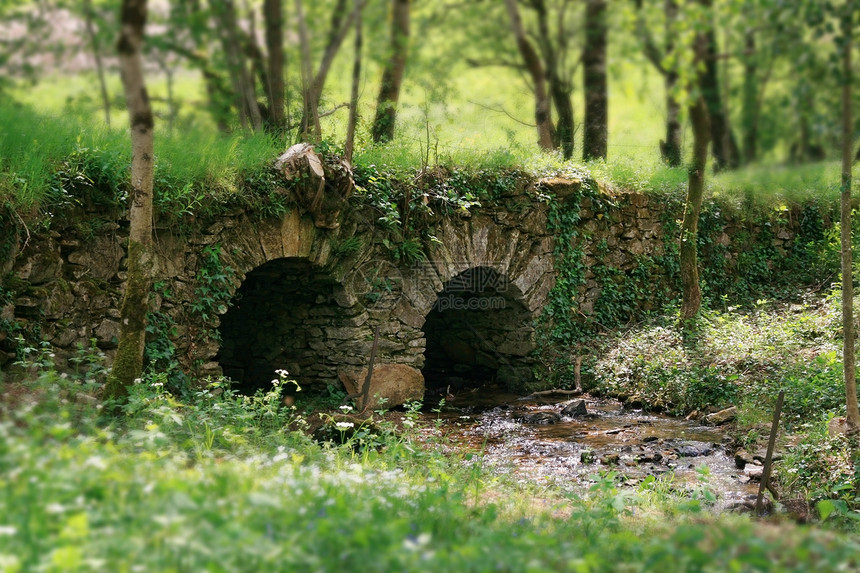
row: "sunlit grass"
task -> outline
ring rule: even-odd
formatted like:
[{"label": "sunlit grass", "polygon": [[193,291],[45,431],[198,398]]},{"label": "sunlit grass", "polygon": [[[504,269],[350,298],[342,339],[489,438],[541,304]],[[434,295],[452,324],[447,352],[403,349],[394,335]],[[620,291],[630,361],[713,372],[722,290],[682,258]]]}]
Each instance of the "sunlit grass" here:
[{"label": "sunlit grass", "polygon": [[[400,432],[373,428],[359,441],[320,444],[278,425],[296,415],[205,391],[185,403],[176,401],[147,380],[133,388],[131,402],[123,419],[105,417],[87,400],[73,398],[81,389],[45,370],[36,379],[12,390],[19,401],[12,407],[0,399],[0,569],[9,573],[32,571],[336,571],[350,569],[365,571],[690,571],[755,570],[759,563],[778,571],[847,570],[857,566],[858,546],[853,538],[783,524],[774,535],[740,516],[710,516],[700,495],[651,482],[639,490],[621,488],[614,473],[595,475],[587,495],[575,496],[500,479],[478,452],[450,449],[435,429],[419,426]],[[12,388],[0,386],[0,396]]]}]

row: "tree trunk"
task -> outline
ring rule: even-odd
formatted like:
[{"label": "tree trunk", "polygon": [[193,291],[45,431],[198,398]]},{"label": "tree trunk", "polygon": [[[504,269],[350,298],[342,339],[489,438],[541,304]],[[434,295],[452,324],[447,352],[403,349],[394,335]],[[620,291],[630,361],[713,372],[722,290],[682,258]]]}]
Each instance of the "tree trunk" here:
[{"label": "tree trunk", "polygon": [[689,320],[697,314],[701,306],[702,297],[699,281],[697,261],[697,227],[703,199],[705,172],[711,129],[707,108],[702,98],[698,98],[690,108],[690,117],[693,130],[693,155],[689,170],[688,188],[684,216],[681,230],[680,255],[680,270],[682,287],[681,321]]},{"label": "tree trunk", "polygon": [[608,103],[606,62],[607,40],[606,0],[587,0],[585,19],[586,36],[583,54],[585,104],[583,154],[583,160],[606,159],[608,137],[607,116]]},{"label": "tree trunk", "polygon": [[851,57],[853,29],[853,0],[847,0],[842,17],[843,49],[842,125],[841,241],[842,301],[844,382],[846,391],[846,419],[849,432],[856,433],[860,428],[860,416],[856,385],[855,360],[855,340],[853,306],[853,274],[851,237],[852,233],[851,214],[852,209],[851,200],[853,146],[852,93],[852,80]]},{"label": "tree trunk", "polygon": [[[570,82],[564,80],[559,69],[558,51],[564,51],[564,45],[560,37],[558,48],[552,44],[549,20],[549,14],[544,0],[531,0],[531,6],[536,12],[538,23],[538,33],[537,40],[539,51],[543,56],[549,93],[552,103],[555,107],[558,118],[555,128],[552,133],[554,149],[561,147],[564,159],[571,159],[575,146],[575,119],[572,101],[572,86]],[[563,35],[560,29],[559,36]]]},{"label": "tree trunk", "polygon": [[[682,162],[682,126],[680,120],[681,107],[675,96],[675,90],[678,80],[678,72],[673,69],[666,69],[664,75],[664,79],[666,103],[666,138],[661,144],[661,155],[664,161],[671,167],[679,167]],[[677,18],[678,9],[677,0],[665,0],[664,11],[666,21],[665,26],[665,49],[667,54],[672,53],[674,49],[674,23]]]},{"label": "tree trunk", "polygon": [[554,149],[553,136],[553,130],[551,118],[550,102],[547,91],[545,72],[537,53],[528,38],[524,29],[516,0],[505,0],[506,6],[519,51],[523,59],[526,68],[531,78],[535,95],[535,117],[538,134],[538,143],[541,149],[550,150]]},{"label": "tree trunk", "polygon": [[84,0],[84,9],[87,31],[90,41],[95,61],[104,111],[106,124],[109,128],[111,123],[110,114],[110,102],[106,85],[103,62],[102,61],[100,47],[93,21],[93,15],[92,0]]},{"label": "tree trunk", "polygon": [[743,163],[748,164],[752,163],[757,159],[758,119],[758,93],[759,89],[755,31],[747,30],[745,34],[745,48],[746,54],[743,61],[744,69],[742,110],[743,124]]},{"label": "tree trunk", "polygon": [[302,0],[295,0],[297,24],[299,32],[301,59],[303,106],[303,113],[300,131],[302,140],[315,142],[321,140],[321,130],[318,106],[318,102],[315,96],[316,92],[314,88],[308,28],[304,13]]},{"label": "tree trunk", "polygon": [[667,112],[666,127],[666,135],[660,146],[662,159],[671,167],[679,167],[682,162],[682,126],[680,120],[680,114],[681,108],[674,94],[675,87],[679,78],[675,71],[668,71],[664,77],[664,81],[666,94],[666,108]]},{"label": "tree trunk", "polygon": [[[721,95],[718,74],[718,49],[715,32],[711,21],[712,15],[708,14],[709,23],[705,35],[706,41],[704,59],[704,69],[700,84],[707,107],[711,125],[712,149],[715,170],[734,169],[739,166],[739,153],[737,144],[732,133]],[[713,5],[713,0],[699,0],[700,4],[710,10]]]},{"label": "tree trunk", "polygon": [[563,156],[565,160],[570,159],[573,155],[575,144],[575,119],[573,106],[571,96],[571,88],[567,83],[562,81],[553,73],[553,78],[550,82],[550,88],[552,97],[552,101],[555,106],[558,118],[554,134],[554,140],[557,146],[561,147]]},{"label": "tree trunk", "polygon": [[122,400],[127,394],[127,388],[142,374],[146,327],[146,316],[151,285],[152,257],[152,196],[154,172],[153,135],[153,116],[145,85],[141,55],[144,28],[147,15],[147,0],[124,0],[121,15],[121,29],[118,46],[122,78],[130,121],[132,150],[130,209],[130,230],[128,242],[128,278],[120,311],[121,322],[118,347],[114,363],[105,386],[105,399]]},{"label": "tree trunk", "polygon": [[411,0],[392,0],[391,56],[384,69],[377,103],[376,112],[371,132],[372,140],[376,143],[390,141],[394,138],[396,118],[396,109],[399,98],[402,81],[406,66],[410,28],[410,10]]},{"label": "tree trunk", "polygon": [[285,61],[283,23],[282,0],[264,0],[265,36],[266,48],[268,56],[267,63],[268,72],[267,97],[269,108],[269,122],[275,133],[281,133],[285,128]]},{"label": "tree trunk", "polygon": [[355,0],[355,42],[351,94],[344,155],[347,162],[352,165],[354,146],[355,133],[357,121],[361,70],[362,42],[361,0]]},{"label": "tree trunk", "polygon": [[241,49],[235,7],[232,0],[224,0],[213,4],[216,8],[214,12],[218,20],[221,40],[228,66],[240,123],[243,128],[247,128],[249,124],[252,129],[259,130],[262,126],[262,118],[256,98],[253,82],[245,64],[243,53]]}]

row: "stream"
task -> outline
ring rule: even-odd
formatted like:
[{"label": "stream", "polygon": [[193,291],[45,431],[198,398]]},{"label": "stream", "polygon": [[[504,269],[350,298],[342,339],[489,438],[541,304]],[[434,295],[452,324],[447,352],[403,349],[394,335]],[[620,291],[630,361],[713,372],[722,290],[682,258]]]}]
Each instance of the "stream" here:
[{"label": "stream", "polygon": [[[457,395],[438,412],[426,416],[443,420],[446,434],[455,443],[482,451],[484,461],[503,471],[511,472],[515,478],[537,484],[552,485],[566,491],[584,491],[595,481],[590,477],[601,472],[615,471],[626,486],[636,487],[649,476],[671,480],[671,489],[691,494],[704,486],[717,496],[715,511],[754,505],[759,483],[737,467],[733,457],[725,452],[731,437],[718,427],[706,426],[694,421],[624,409],[618,401],[591,398],[587,394],[574,399],[546,398],[531,401],[497,388],[485,387]],[[564,407],[583,399],[588,414],[571,416],[559,414]]]}]

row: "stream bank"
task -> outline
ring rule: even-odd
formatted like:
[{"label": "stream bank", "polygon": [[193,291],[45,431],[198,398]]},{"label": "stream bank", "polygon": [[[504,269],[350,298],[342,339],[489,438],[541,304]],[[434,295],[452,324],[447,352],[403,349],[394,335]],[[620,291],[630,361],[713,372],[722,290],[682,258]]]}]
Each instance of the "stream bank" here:
[{"label": "stream bank", "polygon": [[[725,426],[711,426],[695,421],[627,409],[618,401],[594,398],[586,394],[571,400],[557,399],[525,399],[500,388],[485,387],[453,397],[437,412],[424,414],[426,422],[438,420],[452,446],[481,451],[483,461],[519,481],[552,486],[567,492],[585,492],[595,481],[595,476],[612,471],[618,482],[627,487],[637,487],[656,478],[664,488],[689,496],[703,496],[707,490],[716,496],[715,511],[748,510],[754,505],[761,472],[761,459],[736,459],[731,437]],[[586,410],[575,408],[581,400]]]}]

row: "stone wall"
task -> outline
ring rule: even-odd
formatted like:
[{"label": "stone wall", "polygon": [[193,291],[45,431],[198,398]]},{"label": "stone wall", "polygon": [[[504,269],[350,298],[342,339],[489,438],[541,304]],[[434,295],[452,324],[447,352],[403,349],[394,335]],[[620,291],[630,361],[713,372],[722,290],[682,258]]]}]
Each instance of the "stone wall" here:
[{"label": "stone wall", "polygon": [[[386,232],[375,225],[377,214],[353,197],[337,229],[320,229],[297,207],[279,219],[262,219],[236,210],[211,221],[192,221],[181,230],[162,226],[156,229],[156,279],[158,286],[151,309],[166,320],[179,364],[194,377],[228,374],[245,392],[268,385],[276,369],[287,369],[303,386],[319,392],[329,384],[339,385],[339,375],[366,367],[376,327],[380,333],[377,361],[423,370],[433,384],[468,384],[486,378],[518,386],[528,382],[534,369],[534,326],[556,281],[554,252],[557,234],[548,231],[549,195],[579,210],[578,233],[572,246],[581,250],[586,271],[577,299],[570,302],[584,318],[593,312],[604,288],[599,267],[623,274],[636,272],[643,259],[668,253],[672,231],[664,227],[679,217],[678,206],[638,193],[585,193],[577,180],[552,179],[526,182],[469,211],[446,212],[444,205],[428,205],[436,212],[423,222],[435,238],[424,241],[425,261],[393,263]],[[90,212],[58,217],[47,232],[35,234],[13,257],[0,263],[11,298],[0,313],[0,368],[11,366],[14,332],[27,330],[54,345],[59,366],[91,339],[111,358],[117,343],[119,306],[125,275],[126,221],[113,214]],[[732,241],[751,237],[749,228],[728,220],[719,238],[729,259],[745,247]],[[798,223],[789,219],[773,228],[773,248],[785,253],[793,248]],[[222,298],[207,306],[206,288],[218,287]],[[212,253],[216,254],[220,283],[213,284]],[[663,280],[654,276],[654,287]]]}]

